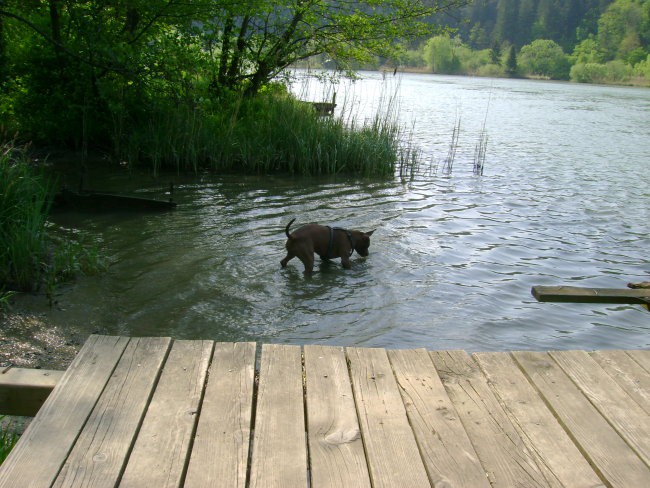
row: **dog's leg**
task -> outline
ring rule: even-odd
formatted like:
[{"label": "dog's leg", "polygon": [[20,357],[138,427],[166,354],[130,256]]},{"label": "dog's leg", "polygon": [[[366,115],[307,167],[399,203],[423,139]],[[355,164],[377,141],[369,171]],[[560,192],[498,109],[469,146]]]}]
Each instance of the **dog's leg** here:
[{"label": "dog's leg", "polygon": [[345,256],[341,258],[341,261],[343,268],[348,269],[349,269],[352,267],[352,263],[349,257]]},{"label": "dog's leg", "polygon": [[313,254],[302,254],[298,256],[299,258],[302,262],[304,266],[304,275],[307,276],[311,276],[313,273],[314,262],[314,258]]},{"label": "dog's leg", "polygon": [[281,265],[283,268],[287,266],[287,264],[295,255],[289,252],[288,252],[286,257],[285,258],[281,260]]}]

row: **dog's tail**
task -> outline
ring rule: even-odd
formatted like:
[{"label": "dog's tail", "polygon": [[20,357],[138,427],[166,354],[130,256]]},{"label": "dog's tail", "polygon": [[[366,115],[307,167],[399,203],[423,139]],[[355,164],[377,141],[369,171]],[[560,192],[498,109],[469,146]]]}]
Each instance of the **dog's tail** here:
[{"label": "dog's tail", "polygon": [[289,233],[289,229],[292,224],[296,219],[294,218],[288,223],[285,229],[285,233],[288,238],[291,238],[291,235]]}]

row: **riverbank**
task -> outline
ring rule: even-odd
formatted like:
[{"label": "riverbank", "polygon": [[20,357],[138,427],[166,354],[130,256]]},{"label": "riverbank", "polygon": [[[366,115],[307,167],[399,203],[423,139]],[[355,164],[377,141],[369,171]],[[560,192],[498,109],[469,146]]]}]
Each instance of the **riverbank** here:
[{"label": "riverbank", "polygon": [[46,316],[32,313],[24,311],[6,312],[0,314],[0,368],[13,367],[64,370],[72,360],[85,340],[85,336],[69,331],[65,331],[50,322]]}]

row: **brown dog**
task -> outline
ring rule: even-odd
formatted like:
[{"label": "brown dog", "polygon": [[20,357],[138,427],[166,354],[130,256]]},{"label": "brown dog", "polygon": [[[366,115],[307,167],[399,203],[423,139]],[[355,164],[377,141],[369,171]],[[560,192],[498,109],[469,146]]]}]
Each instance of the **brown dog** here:
[{"label": "brown dog", "polygon": [[312,275],[314,263],[314,253],[318,254],[323,260],[333,259],[340,256],[343,268],[349,269],[352,265],[350,258],[355,249],[360,256],[367,256],[370,243],[370,237],[374,231],[364,232],[314,224],[307,224],[289,235],[289,228],[296,219],[292,219],[284,229],[288,239],[286,243],[287,255],[281,262],[282,267],[286,267],[288,261],[297,256],[303,262],[305,275]]}]

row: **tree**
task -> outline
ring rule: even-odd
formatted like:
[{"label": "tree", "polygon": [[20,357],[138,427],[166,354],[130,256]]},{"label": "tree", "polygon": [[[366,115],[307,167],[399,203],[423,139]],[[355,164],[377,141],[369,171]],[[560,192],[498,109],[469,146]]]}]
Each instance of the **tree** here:
[{"label": "tree", "polygon": [[647,21],[647,1],[645,12],[642,4],[637,0],[617,0],[608,7],[599,20],[597,40],[605,61],[626,57],[628,53],[641,46],[639,33],[643,31],[644,21]]},{"label": "tree", "polygon": [[434,37],[428,40],[424,49],[424,59],[430,69],[435,73],[454,74],[458,72],[460,68],[460,60],[456,53],[456,41],[444,35]]},{"label": "tree", "polygon": [[317,55],[324,54],[333,59],[342,67],[349,67],[353,62],[370,60],[374,56],[391,57],[395,55],[400,40],[419,36],[432,31],[422,19],[462,3],[458,0],[449,0],[445,2],[428,2],[424,0],[365,0],[356,2],[315,0],[287,0],[281,1],[259,0],[252,5],[236,3],[225,6],[210,26],[211,30],[221,33],[218,86],[231,88],[245,83],[248,93],[253,93],[283,70],[295,62]]},{"label": "tree", "polygon": [[532,43],[522,47],[519,57],[519,66],[526,74],[556,79],[568,79],[570,66],[568,59],[560,46],[555,41],[539,39],[532,42]]},{"label": "tree", "polygon": [[505,73],[512,77],[516,75],[518,70],[518,66],[516,53],[516,49],[514,45],[511,45],[506,59],[505,66]]}]

